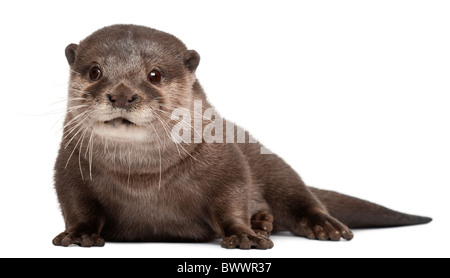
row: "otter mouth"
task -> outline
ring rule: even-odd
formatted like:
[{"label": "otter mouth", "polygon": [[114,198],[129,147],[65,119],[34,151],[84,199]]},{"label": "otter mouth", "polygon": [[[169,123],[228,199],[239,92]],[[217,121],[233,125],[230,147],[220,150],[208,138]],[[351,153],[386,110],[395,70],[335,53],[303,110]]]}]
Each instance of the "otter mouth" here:
[{"label": "otter mouth", "polygon": [[147,127],[142,125],[137,124],[124,117],[119,117],[104,121],[99,121],[94,125],[93,130],[95,134],[101,137],[116,141],[125,142],[132,142],[143,141],[147,140],[149,135]]},{"label": "otter mouth", "polygon": [[125,126],[135,126],[137,125],[125,118],[119,117],[108,121],[105,121],[104,124],[109,125],[114,127]]}]

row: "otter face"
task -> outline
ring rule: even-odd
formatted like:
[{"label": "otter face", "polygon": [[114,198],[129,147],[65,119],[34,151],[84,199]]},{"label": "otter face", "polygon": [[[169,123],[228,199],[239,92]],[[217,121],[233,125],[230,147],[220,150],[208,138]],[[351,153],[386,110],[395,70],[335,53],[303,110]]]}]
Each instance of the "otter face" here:
[{"label": "otter face", "polygon": [[192,88],[195,81],[195,71],[198,65],[200,57],[195,51],[187,49],[183,43],[172,35],[142,26],[126,25],[114,25],[97,31],[78,44],[69,44],[65,51],[66,57],[71,69],[66,127],[79,132],[93,131],[96,135],[115,140],[145,140],[149,138],[171,120],[170,115],[173,110],[180,107],[188,107],[192,101]]}]

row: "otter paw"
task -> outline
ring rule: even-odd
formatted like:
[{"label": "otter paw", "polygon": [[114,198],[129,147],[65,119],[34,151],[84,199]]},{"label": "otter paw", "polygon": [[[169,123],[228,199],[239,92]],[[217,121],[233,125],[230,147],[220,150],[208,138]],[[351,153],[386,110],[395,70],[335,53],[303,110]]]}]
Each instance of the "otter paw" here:
[{"label": "otter paw", "polygon": [[312,215],[305,217],[301,220],[295,233],[302,236],[305,236],[310,239],[312,239],[338,241],[342,238],[347,240],[351,240],[353,238],[353,234],[349,228],[333,217],[323,213],[319,213],[321,214]]},{"label": "otter paw", "polygon": [[251,217],[251,227],[254,232],[258,235],[260,235],[268,237],[273,229],[273,219],[274,221],[273,215],[266,211],[259,211]]},{"label": "otter paw", "polygon": [[94,233],[71,232],[62,232],[54,238],[52,242],[56,246],[62,246],[66,247],[70,245],[75,244],[83,247],[87,247],[96,246],[100,247],[104,246],[105,242],[103,238],[101,238],[98,234]]},{"label": "otter paw", "polygon": [[251,249],[252,247],[258,249],[269,249],[273,247],[273,242],[267,237],[259,235],[252,235],[245,232],[225,237],[222,242],[221,246],[228,249],[236,248],[245,249]]}]

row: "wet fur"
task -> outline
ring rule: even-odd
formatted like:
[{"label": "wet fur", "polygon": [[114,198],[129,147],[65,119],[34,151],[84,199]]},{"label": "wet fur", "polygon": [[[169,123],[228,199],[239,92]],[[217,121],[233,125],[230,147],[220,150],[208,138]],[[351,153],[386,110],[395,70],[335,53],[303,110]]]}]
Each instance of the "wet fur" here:
[{"label": "wet fur", "polygon": [[[217,237],[223,238],[222,246],[228,248],[270,248],[274,245],[268,237],[272,231],[288,230],[297,235],[324,240],[352,239],[353,234],[345,224],[356,227],[403,225],[425,223],[431,219],[413,216],[402,222],[376,222],[377,215],[370,215],[370,211],[386,212],[380,206],[348,196],[307,187],[298,175],[280,158],[274,154],[260,154],[261,145],[257,143],[175,143],[170,137],[170,129],[178,122],[169,117],[175,108],[183,107],[193,111],[193,100],[202,100],[203,111],[211,107],[195,75],[200,57],[195,51],[187,49],[182,42],[173,36],[147,27],[131,25],[114,25],[97,31],[78,44],[71,44],[66,49],[66,56],[71,69],[68,104],[63,137],[55,167],[55,186],[66,227],[52,242],[56,245],[104,246],[105,241],[207,241]],[[126,94],[128,90],[140,97],[132,109],[113,108],[106,98],[106,94]],[[163,73],[161,84],[153,85],[148,82],[147,75],[155,67]],[[97,81],[88,80],[88,72],[94,64],[102,68],[103,76]],[[118,118],[125,118],[136,125],[108,125],[103,123]],[[388,215],[399,217],[405,215],[389,210]],[[368,214],[352,213],[365,208]],[[204,119],[203,127],[210,122]]]}]

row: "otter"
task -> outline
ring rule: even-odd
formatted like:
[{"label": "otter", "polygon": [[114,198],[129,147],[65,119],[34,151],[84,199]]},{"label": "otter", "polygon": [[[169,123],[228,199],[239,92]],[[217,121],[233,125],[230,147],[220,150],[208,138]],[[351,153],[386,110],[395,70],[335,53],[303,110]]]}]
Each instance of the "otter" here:
[{"label": "otter", "polygon": [[[275,154],[271,153],[238,126],[231,125],[216,113],[213,107],[208,101],[195,73],[201,57],[173,35],[143,26],[131,25],[113,25],[96,31],[78,44],[69,44],[64,52],[70,68],[67,108],[61,143],[54,169],[54,185],[65,224],[65,230],[53,239],[53,244],[59,246],[79,245],[84,247],[103,246],[106,241],[163,241],[204,242],[220,237],[223,248],[268,249],[274,247],[269,235],[278,231],[289,231],[296,235],[319,240],[350,240],[354,237],[350,228],[387,227],[429,223],[431,218],[400,213],[370,202],[335,192],[308,187],[291,167]],[[187,112],[191,117],[180,117]]]}]

